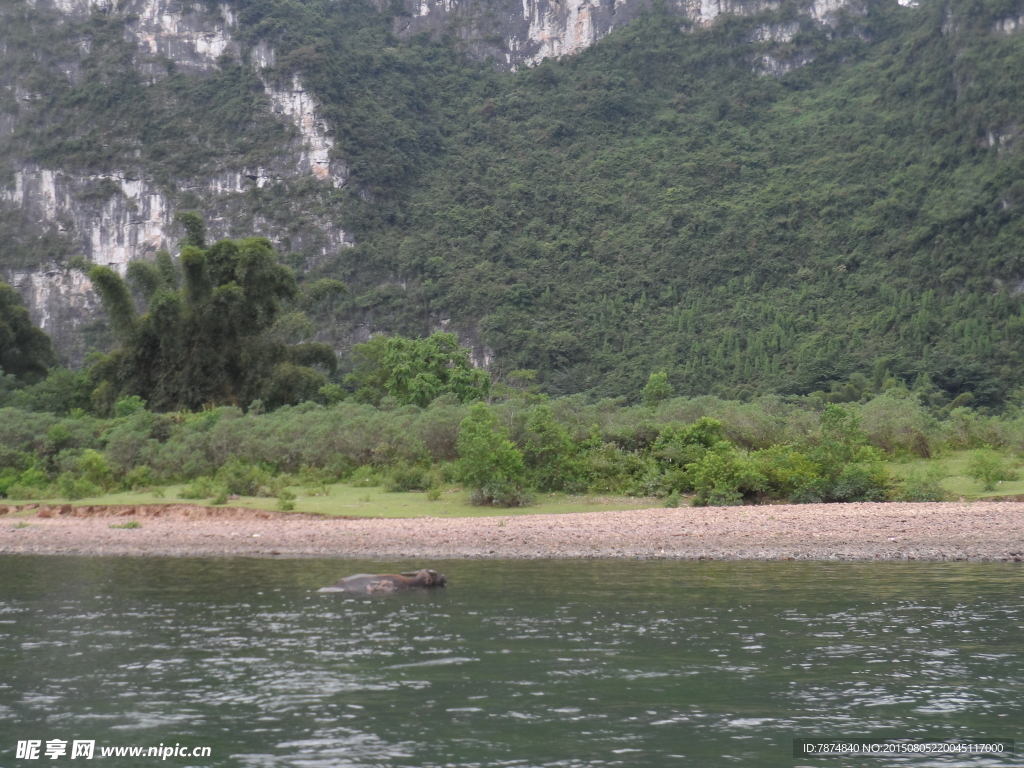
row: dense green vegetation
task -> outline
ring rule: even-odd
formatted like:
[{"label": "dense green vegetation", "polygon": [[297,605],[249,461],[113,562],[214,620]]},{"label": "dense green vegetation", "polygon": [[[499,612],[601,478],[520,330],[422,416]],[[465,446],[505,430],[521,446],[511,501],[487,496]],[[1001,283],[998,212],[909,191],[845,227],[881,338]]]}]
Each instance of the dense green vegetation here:
[{"label": "dense green vegetation", "polygon": [[[471,67],[451,56],[444,44],[418,39],[378,49],[382,26],[350,4],[308,3],[300,20],[288,4],[265,0],[246,5],[244,16],[260,36],[289,20],[281,67],[300,69],[342,131],[341,155],[353,160],[355,187],[373,193],[369,201],[354,193],[339,203],[359,246],[342,260],[317,268],[352,284],[352,299],[323,320],[343,331],[371,311],[378,328],[418,335],[445,312],[494,348],[504,369],[534,368],[548,393],[636,397],[651,370],[664,370],[678,395],[835,392],[833,399],[859,400],[878,363],[897,379],[930,388],[937,405],[969,393],[975,405],[996,405],[1016,385],[1022,359],[1021,257],[1021,154],[1013,148],[1013,126],[1022,105],[1024,37],[996,35],[992,24],[1016,8],[1000,1],[900,6],[871,2],[867,18],[851,18],[832,35],[807,23],[781,55],[814,54],[814,62],[777,80],[752,72],[761,45],[746,43],[752,20],[722,17],[711,29],[681,29],[679,19],[655,12],[577,56],[511,75]],[[359,86],[365,76],[375,83],[373,110]],[[787,20],[787,10],[755,21]]]},{"label": "dense green vegetation", "polygon": [[186,484],[179,497],[226,501],[230,495],[278,497],[293,485],[314,496],[340,480],[360,488],[382,485],[390,491],[466,489],[476,504],[520,505],[546,493],[659,496],[672,506],[684,495],[701,505],[764,501],[938,500],[943,498],[941,462],[920,462],[922,457],[953,456],[973,450],[960,472],[975,479],[969,493],[982,493],[1016,477],[1014,456],[1024,450],[1024,413],[1014,406],[997,418],[961,406],[940,420],[909,390],[894,388],[867,402],[850,405],[828,404],[817,398],[768,396],[745,403],[709,397],[664,399],[655,406],[626,406],[611,400],[589,403],[581,396],[552,399],[527,392],[509,393],[503,402],[467,404],[450,392],[423,407],[386,401],[381,408],[348,400],[330,405],[311,401],[265,413],[226,405],[195,412],[152,413],[136,397],[119,400],[112,417],[102,418],[77,410],[64,415],[0,408],[0,494],[12,499],[92,497],[120,490],[158,492],[167,485]]},{"label": "dense green vegetation", "polygon": [[[354,392],[355,401],[380,405],[385,396],[398,405],[416,405],[425,407],[442,395],[452,394],[460,403],[483,398],[489,391],[490,377],[486,372],[472,366],[468,349],[461,348],[454,334],[436,333],[425,339],[409,339],[399,336],[392,337],[378,336],[354,347],[354,356],[359,364],[356,370],[345,378],[346,383]],[[335,397],[344,395],[340,387],[329,393]]]},{"label": "dense green vegetation", "polygon": [[328,345],[307,340],[314,330],[301,309],[286,314],[287,302],[294,307],[301,298],[310,301],[345,290],[339,281],[324,280],[314,285],[308,295],[301,296],[291,270],[281,264],[267,239],[223,240],[206,248],[203,221],[192,212],[181,217],[189,234],[182,250],[180,270],[167,252],[159,253],[155,265],[141,260],[129,263],[128,278],[148,306],[146,314],[138,315],[130,289],[114,270],[96,265],[88,272],[101,297],[121,346],[92,364],[90,375],[99,384],[92,396],[98,412],[109,413],[122,398],[136,398],[156,411],[192,409],[221,404],[249,404],[259,400],[259,409],[310,400],[328,383],[318,368],[332,372],[336,367],[335,353]]},{"label": "dense green vegetation", "polygon": [[[1024,166],[1015,135],[1024,100],[1024,36],[995,33],[995,22],[1020,10],[1005,0],[961,0],[909,9],[877,0],[830,32],[806,21],[789,44],[749,43],[751,24],[791,21],[792,9],[695,28],[657,10],[577,56],[511,74],[463,58],[453,38],[395,40],[388,16],[364,0],[238,0],[239,34],[246,45],[267,39],[277,50],[277,65],[264,76],[285,82],[297,71],[320,100],[351,178],[345,190],[295,182],[250,190],[246,210],[272,221],[319,215],[353,233],[358,245],[330,259],[288,253],[297,280],[259,238],[205,245],[199,218],[186,218],[182,258],[132,264],[126,282],[102,266],[91,269],[121,346],[77,372],[57,368],[40,336],[25,333],[23,307],[0,288],[0,493],[10,498],[65,497],[184,484],[183,496],[223,501],[233,494],[279,496],[285,508],[293,483],[321,489],[334,482],[431,492],[461,484],[479,504],[521,504],[542,493],[609,493],[723,504],[746,500],[937,499],[939,476],[898,462],[972,451],[960,464],[979,492],[1012,480],[1024,439],[1019,372],[1024,364]],[[177,182],[217,169],[271,163],[292,132],[268,115],[259,77],[229,59],[203,78],[172,71],[151,83],[136,70],[117,14],[51,25],[46,10],[4,2],[4,18],[17,40],[3,51],[5,66],[41,98],[0,102],[19,121],[0,151],[12,157],[86,171],[137,170],[175,193]],[[69,255],[59,232],[25,235],[23,221],[0,216],[4,267]],[[437,326],[452,328],[495,351],[494,385],[450,334],[428,335]],[[333,351],[309,338],[348,345],[357,324],[388,333],[356,346],[335,370]],[[761,55],[814,60],[778,79],[757,72]],[[59,50],[77,39],[90,41],[77,77],[64,77]]]},{"label": "dense green vegetation", "polygon": [[[246,194],[247,211],[274,221],[321,215],[353,233],[358,246],[328,260],[288,254],[303,279],[338,278],[352,289],[346,297],[312,309],[323,338],[343,347],[357,325],[423,337],[443,319],[493,350],[500,370],[534,369],[543,392],[638,398],[651,371],[664,371],[675,395],[828,394],[832,400],[853,402],[894,380],[927,392],[934,406],[998,406],[1015,387],[1024,358],[1022,313],[1024,174],[1016,134],[1024,87],[1024,36],[993,32],[996,21],[1019,14],[1019,5],[1005,0],[925,2],[915,10],[878,0],[831,32],[806,21],[789,44],[749,42],[751,25],[792,20],[790,7],[754,18],[721,17],[712,28],[695,28],[657,10],[577,56],[511,74],[463,58],[455,36],[400,41],[390,34],[390,17],[367,0],[237,0],[238,35],[245,45],[266,39],[277,50],[277,65],[264,76],[286,82],[297,71],[319,99],[351,176],[348,188],[331,192],[312,183],[275,184]],[[43,98],[0,105],[20,118],[3,154],[84,170],[138,169],[174,190],[178,180],[220,168],[269,163],[291,131],[268,115],[260,81],[248,67],[227,61],[206,77],[174,72],[152,83],[133,68],[121,16],[97,13],[79,23],[47,24],[46,10],[5,2],[4,22],[12,28],[4,64]],[[3,264],[67,255],[61,236],[27,237],[5,218]],[[813,62],[776,79],[756,72],[765,52],[780,60],[814,58]],[[77,39],[91,42],[76,79],[60,74],[64,53]]]},{"label": "dense green vegetation", "polygon": [[19,293],[6,283],[0,282],[0,375],[5,373],[16,380],[35,381],[45,378],[49,368],[56,363],[56,357],[49,337],[41,330],[33,325],[28,312]]}]

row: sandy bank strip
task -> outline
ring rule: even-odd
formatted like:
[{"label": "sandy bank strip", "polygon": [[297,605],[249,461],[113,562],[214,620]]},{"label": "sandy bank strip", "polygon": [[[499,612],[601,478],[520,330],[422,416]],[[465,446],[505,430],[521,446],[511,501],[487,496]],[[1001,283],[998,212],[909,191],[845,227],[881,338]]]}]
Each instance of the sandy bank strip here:
[{"label": "sandy bank strip", "polygon": [[[1024,503],[973,502],[967,503],[792,505],[713,508],[688,508],[480,518],[340,519],[232,508],[216,509],[183,505],[35,509],[31,517],[0,515],[0,554],[146,555],[187,556],[321,556],[382,559],[525,558],[640,558],[742,560],[919,560],[1024,561]],[[137,519],[141,528],[117,529],[109,526]]]}]

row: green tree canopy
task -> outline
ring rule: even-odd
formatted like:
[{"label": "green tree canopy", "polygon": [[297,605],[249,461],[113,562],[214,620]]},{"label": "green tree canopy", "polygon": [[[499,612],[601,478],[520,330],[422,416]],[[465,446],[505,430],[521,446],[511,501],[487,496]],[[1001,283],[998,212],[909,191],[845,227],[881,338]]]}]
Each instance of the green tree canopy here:
[{"label": "green tree canopy", "polygon": [[425,339],[412,339],[399,336],[390,337],[378,336],[354,347],[353,352],[360,365],[346,378],[347,383],[356,388],[356,400],[376,404],[385,396],[395,397],[401,405],[413,404],[424,407],[442,394],[452,393],[463,403],[485,397],[489,389],[490,377],[485,371],[473,367],[470,358],[470,350],[459,346],[457,337],[450,333],[436,333]]},{"label": "green tree canopy", "polygon": [[664,371],[651,373],[647,383],[642,392],[643,405],[654,406],[666,399],[670,398],[674,393],[674,389],[669,381],[668,374]]},{"label": "green tree canopy", "polygon": [[32,382],[45,378],[48,368],[56,363],[56,357],[50,340],[46,333],[32,324],[29,314],[19,293],[7,283],[0,282],[0,370],[21,380]]},{"label": "green tree canopy", "polygon": [[478,403],[471,407],[470,414],[461,422],[457,444],[459,459],[456,466],[457,478],[471,488],[471,503],[479,505],[520,506],[528,501],[522,489],[525,478],[523,455],[509,439],[507,430],[499,426],[496,415],[484,403]]},{"label": "green tree canopy", "polygon": [[[116,350],[95,365],[96,379],[101,382],[94,397],[100,410],[108,408],[121,397],[140,396],[155,411],[199,408],[208,404],[247,404],[257,398],[272,407],[312,398],[327,381],[323,371],[336,369],[335,353],[327,344],[295,343],[291,333],[281,333],[275,324],[284,317],[289,317],[289,330],[295,326],[294,312],[284,316],[284,308],[302,297],[291,270],[281,264],[269,241],[261,237],[220,241],[207,248],[202,246],[201,221],[193,217],[178,269],[167,252],[158,254],[156,264],[140,260],[128,264],[127,283],[110,268],[95,266],[88,275],[98,290],[120,344]],[[147,312],[138,314],[129,284],[140,294]]]}]

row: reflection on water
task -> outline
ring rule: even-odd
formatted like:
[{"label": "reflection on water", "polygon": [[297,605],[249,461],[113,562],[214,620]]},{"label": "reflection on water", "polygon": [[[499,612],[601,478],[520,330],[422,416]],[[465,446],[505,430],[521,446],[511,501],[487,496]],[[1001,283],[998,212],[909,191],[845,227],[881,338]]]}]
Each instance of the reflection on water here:
[{"label": "reflection on water", "polygon": [[[868,564],[604,562],[516,562],[374,563],[332,560],[156,559],[0,557],[0,765],[32,765],[13,758],[17,739],[95,739],[98,746],[152,746],[177,743],[212,747],[212,759],[168,758],[168,765],[227,765],[272,768],[347,766],[536,766],[793,765],[793,737],[1019,738],[1024,716],[1024,570],[1011,564]],[[371,598],[313,591],[351,572],[410,570],[423,564],[448,574],[448,589]],[[1010,759],[873,759],[871,765],[1014,765]],[[807,764],[864,765],[832,758]]]}]

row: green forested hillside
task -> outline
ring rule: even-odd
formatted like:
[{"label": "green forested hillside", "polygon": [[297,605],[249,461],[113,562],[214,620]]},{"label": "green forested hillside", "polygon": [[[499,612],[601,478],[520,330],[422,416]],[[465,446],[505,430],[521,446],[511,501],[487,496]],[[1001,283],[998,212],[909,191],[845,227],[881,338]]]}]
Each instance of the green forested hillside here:
[{"label": "green forested hillside", "polygon": [[[1024,314],[1018,290],[1024,279],[1024,166],[1016,133],[1024,101],[1024,35],[994,32],[996,21],[1023,13],[1019,0],[926,0],[915,10],[873,0],[867,13],[828,31],[808,21],[788,44],[748,43],[753,24],[789,19],[792,9],[754,19],[721,17],[711,29],[695,28],[657,10],[577,56],[511,74],[465,60],[453,39],[394,39],[385,16],[359,0],[239,0],[239,21],[246,41],[270,40],[278,50],[275,78],[299,71],[319,99],[352,175],[349,187],[326,196],[280,186],[251,192],[253,208],[271,213],[309,194],[310,210],[330,216],[355,236],[356,248],[309,266],[307,277],[344,279],[351,292],[318,317],[327,337],[340,341],[360,322],[386,332],[424,336],[444,318],[495,351],[498,369],[533,368],[546,392],[637,397],[651,371],[665,370],[677,394],[805,393],[836,389],[835,399],[859,399],[862,388],[892,375],[918,386],[939,406],[969,391],[975,405],[995,405],[1016,388],[1024,356]],[[244,135],[261,128],[225,97],[254,87],[243,71],[226,66],[222,74],[202,79],[173,76],[159,86],[180,105],[210,103],[191,117],[249,151]],[[32,151],[58,154],[68,162],[100,162],[46,130],[17,137]],[[163,123],[173,140],[174,117],[163,107],[123,123],[139,137]],[[775,58],[815,60],[778,78],[757,73],[759,56],[769,50]],[[175,153],[160,144],[147,167],[174,172]],[[76,101],[70,91],[61,96],[83,114],[97,102]],[[98,94],[113,81],[94,82]]]},{"label": "green forested hillside", "polygon": [[[1023,347],[1021,303],[1023,175],[1012,132],[1023,101],[1024,37],[993,34],[993,23],[1015,9],[1006,3],[926,4],[914,10],[877,2],[866,19],[853,19],[832,38],[809,25],[790,43],[794,52],[814,51],[816,61],[779,79],[753,73],[749,19],[721,18],[712,30],[680,29],[679,19],[654,13],[578,56],[510,76],[467,68],[421,40],[379,56],[373,81],[385,83],[375,120],[412,141],[378,148],[353,136],[347,146],[375,196],[370,202],[351,197],[345,214],[360,246],[339,276],[361,289],[336,320],[343,322],[368,310],[384,329],[421,334],[441,311],[478,330],[506,368],[539,368],[547,391],[636,396],[651,370],[666,369],[678,393],[811,392],[871,371],[884,358],[893,374],[912,382],[924,374],[950,398],[971,391],[977,404],[993,403],[1016,385]],[[324,65],[309,82],[344,112],[351,69]]]}]

